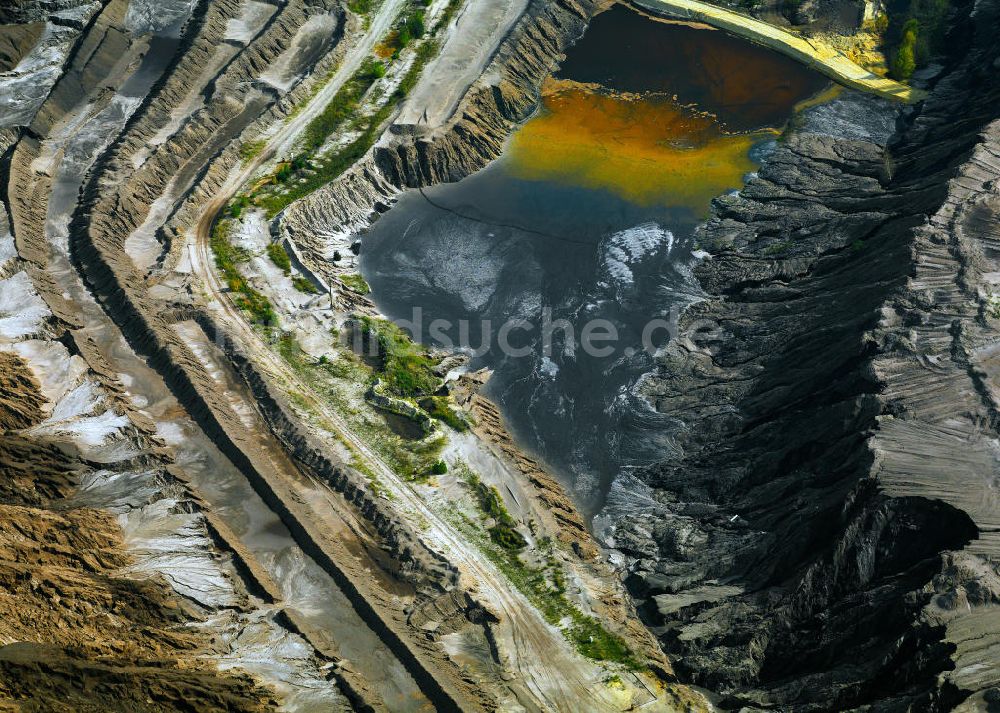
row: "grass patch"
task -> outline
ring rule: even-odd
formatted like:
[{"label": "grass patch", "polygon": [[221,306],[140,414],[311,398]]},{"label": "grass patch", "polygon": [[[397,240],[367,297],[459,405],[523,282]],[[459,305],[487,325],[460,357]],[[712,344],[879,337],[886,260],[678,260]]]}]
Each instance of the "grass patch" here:
[{"label": "grass patch", "polygon": [[524,538],[516,529],[517,523],[507,510],[499,491],[494,487],[483,483],[476,473],[464,465],[460,470],[460,476],[469,487],[473,494],[480,509],[486,517],[493,519],[496,524],[488,529],[490,537],[494,543],[508,552],[519,553],[527,546],[527,542]]},{"label": "grass patch", "polygon": [[307,294],[319,294],[319,289],[307,278],[301,275],[297,275],[292,278],[292,284],[294,288],[300,292]]},{"label": "grass patch", "polygon": [[379,0],[348,0],[347,5],[348,9],[355,14],[361,16],[367,16],[380,5]]},{"label": "grass patch", "polygon": [[[450,22],[461,6],[464,0],[451,0],[439,17],[438,23],[435,27],[435,32],[442,28],[447,27]],[[424,0],[425,6],[430,4],[430,0]]]},{"label": "grass patch", "polygon": [[229,233],[232,222],[228,219],[220,219],[213,227],[210,238],[210,244],[217,268],[223,276],[235,304],[249,315],[251,321],[260,325],[270,327],[277,324],[277,316],[268,298],[263,294],[252,288],[240,272],[236,265],[249,257],[245,252],[233,246],[229,240]]},{"label": "grass patch", "polygon": [[421,345],[415,344],[401,328],[387,320],[363,316],[359,320],[369,339],[377,342],[377,358],[381,364],[378,371],[388,392],[400,398],[417,398],[431,394],[440,386],[441,380],[433,371],[436,363]]},{"label": "grass patch", "polygon": [[794,245],[794,242],[790,240],[785,240],[774,243],[765,248],[763,252],[766,255],[774,255],[786,252],[789,249]]},{"label": "grass patch", "polygon": [[248,163],[258,156],[266,146],[266,142],[263,138],[258,140],[250,141],[242,144],[239,151],[240,157],[244,163]]},{"label": "grass patch", "polygon": [[361,295],[367,295],[371,292],[371,288],[361,274],[347,274],[340,277],[341,283],[348,289]]},{"label": "grass patch", "polygon": [[250,203],[249,197],[242,195],[237,195],[230,203],[227,209],[228,215],[237,220],[241,216],[243,211]]},{"label": "grass patch", "polygon": [[266,251],[268,256],[274,265],[281,269],[285,275],[289,275],[291,271],[291,264],[290,259],[284,247],[279,243],[271,243],[267,245]]},{"label": "grass patch", "polygon": [[446,397],[442,396],[432,396],[420,400],[418,405],[430,416],[446,424],[455,430],[461,432],[469,431],[470,425],[468,421],[456,412]]}]

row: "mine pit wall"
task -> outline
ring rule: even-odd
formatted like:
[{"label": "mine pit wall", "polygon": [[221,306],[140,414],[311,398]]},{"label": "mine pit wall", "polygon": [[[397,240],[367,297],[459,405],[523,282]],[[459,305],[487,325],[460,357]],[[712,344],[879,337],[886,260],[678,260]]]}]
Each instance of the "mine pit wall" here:
[{"label": "mine pit wall", "polygon": [[[996,502],[989,486],[999,470],[991,443],[998,425],[994,393],[985,387],[996,367],[974,360],[996,341],[996,321],[983,306],[984,274],[997,270],[985,255],[996,242],[1000,169],[1000,126],[993,124],[1000,103],[998,2],[980,0],[974,23],[962,17],[970,8],[959,8],[950,44],[957,51],[923,107],[905,114],[885,153],[876,142],[798,131],[779,146],[739,196],[720,199],[697,238],[714,256],[695,271],[709,298],[687,310],[682,326],[703,325],[692,338],[671,345],[647,390],[658,409],[685,422],[676,456],[640,474],[664,502],[661,512],[620,522],[615,541],[630,559],[629,585],[683,676],[728,696],[730,706],[759,704],[789,710],[842,710],[859,706],[945,710],[1000,683],[996,604],[999,600]],[[976,202],[983,205],[971,236],[960,223]]]},{"label": "mine pit wall", "polygon": [[[201,313],[195,319],[214,343],[222,345],[225,356],[252,393],[256,403],[271,430],[300,467],[344,496],[375,529],[386,552],[401,568],[392,575],[413,586],[419,594],[413,609],[448,599],[451,593],[462,592],[462,618],[474,623],[489,620],[491,616],[470,596],[458,587],[458,571],[442,556],[427,548],[383,499],[374,494],[362,475],[331,458],[327,450],[304,431],[290,411],[287,401],[260,372],[255,362],[244,353],[233,340],[220,333],[210,316]],[[470,710],[471,698],[464,704],[447,689],[447,673],[443,670],[430,668],[420,652],[433,657],[440,656],[433,641],[400,634],[413,624],[396,617],[388,606],[373,607],[371,592],[364,592],[357,579],[340,567],[323,547],[312,540],[309,530],[264,480],[249,474],[255,488],[286,525],[305,552],[330,575],[368,625],[403,663],[425,693],[441,711]],[[477,709],[489,706],[484,699],[471,704]],[[488,643],[493,639],[488,624],[483,627]]]},{"label": "mine pit wall", "polygon": [[87,96],[96,87],[97,83],[107,78],[115,64],[126,56],[132,44],[127,33],[123,28],[128,5],[127,0],[109,0],[93,18],[68,56],[64,71],[31,122],[29,131],[36,136],[46,136],[52,128],[83,96]]},{"label": "mine pit wall", "polygon": [[[175,55],[175,59],[130,121],[115,152],[122,159],[108,168],[115,172],[128,171],[126,182],[111,189],[119,193],[126,209],[118,214],[123,234],[128,235],[141,224],[153,202],[164,194],[170,181],[180,182],[174,189],[179,199],[204,176],[205,166],[248,126],[253,123],[264,109],[277,98],[272,92],[260,92],[260,98],[241,101],[228,96],[236,87],[254,78],[258,69],[277,57],[312,13],[326,11],[330,5],[323,0],[314,3],[298,2],[285,5],[274,14],[248,46],[224,64],[216,77],[204,77],[203,73],[222,40],[227,21],[239,15],[240,9],[237,0],[203,5],[191,22],[199,24],[188,29]],[[126,169],[130,157],[140,152],[154,135],[170,122],[173,108],[182,103],[196,89],[205,95],[205,105],[196,111],[133,172]],[[338,27],[343,24],[341,11]]]},{"label": "mine pit wall", "polygon": [[[182,177],[179,194],[202,178],[202,167],[259,116],[264,109],[277,98],[274,90],[264,90],[260,99],[248,103],[227,97],[228,92],[246,92],[236,88],[253,80],[263,68],[283,51],[297,31],[313,13],[330,11],[332,4],[322,0],[312,3],[300,2],[287,4],[274,13],[250,44],[223,65],[216,77],[202,78],[203,71],[214,55],[217,46],[222,40],[226,20],[239,16],[239,1],[230,0],[224,4],[211,3],[211,20],[183,51],[178,66],[165,75],[165,81],[149,104],[136,113],[136,122],[128,128],[127,138],[118,151],[126,157],[140,152],[157,131],[168,124],[173,107],[183,102],[195,87],[200,87],[207,100],[183,125],[155,150],[139,169],[129,176],[129,186],[133,191],[130,199],[137,202],[130,214],[144,217],[150,206],[163,192],[170,181]],[[344,14],[340,10],[337,22],[338,28],[342,27]],[[196,173],[190,173],[189,166],[195,166]]]},{"label": "mine pit wall", "polygon": [[[411,639],[404,621],[391,621],[373,608],[358,581],[344,572],[324,549],[309,537],[308,527],[293,514],[247,454],[254,452],[254,436],[243,428],[235,414],[214,395],[217,386],[171,328],[162,311],[148,302],[142,290],[143,280],[124,251],[124,239],[143,222],[156,191],[181,164],[163,158],[178,159],[198,147],[193,143],[164,144],[169,154],[161,147],[134,175],[130,170],[129,153],[143,144],[134,135],[149,136],[154,132],[149,123],[164,125],[170,113],[156,107],[184,96],[173,89],[191,81],[195,67],[185,70],[185,51],[201,41],[200,29],[212,36],[211,25],[191,25],[170,67],[128,124],[125,131],[94,165],[70,227],[72,256],[77,266],[136,352],[145,355],[200,427],[245,474],[294,535],[299,543],[342,587],[364,619],[402,661],[424,691],[443,711],[482,706],[478,693],[455,695],[449,688],[460,684],[457,669],[452,677],[424,656],[442,657],[432,644]],[[320,456],[317,447],[303,445],[305,436],[292,433],[289,421],[278,419],[281,433],[292,448],[300,447],[305,463],[335,486],[343,489],[386,540],[386,551],[401,555],[401,576],[418,579],[425,596],[455,576],[436,554],[430,552],[408,528],[388,511],[385,504],[368,496],[358,476]],[[272,415],[285,415],[271,399]],[[221,125],[210,114],[207,123],[212,129]]]},{"label": "mine pit wall", "polygon": [[[282,500],[247,454],[255,451],[255,437],[243,428],[238,419],[214,394],[217,387],[198,361],[157,311],[153,310],[139,290],[143,281],[124,252],[122,243],[127,231],[117,230],[109,215],[103,186],[99,185],[100,167],[85,189],[83,200],[71,227],[72,242],[77,266],[136,352],[149,357],[151,365],[163,378],[178,400],[202,429],[244,474],[264,500],[289,529],[302,549],[327,571],[350,599],[361,616],[400,659],[429,698],[443,710],[462,710],[455,696],[443,688],[434,671],[416,654],[395,627],[374,610],[357,585],[309,535],[308,529]],[[407,531],[396,535],[396,542],[418,539]]]},{"label": "mine pit wall", "polygon": [[[153,273],[170,271],[180,258],[185,243],[179,236],[193,227],[205,205],[215,197],[231,172],[241,165],[240,144],[232,141],[229,146],[222,149],[194,180],[183,201],[179,202],[165,224],[157,233],[157,239],[163,243],[165,251],[160,266]],[[287,92],[280,96],[253,121],[246,126],[240,135],[240,142],[251,141],[277,123],[285,121],[296,105],[305,100],[317,81],[321,81],[341,60],[346,50],[343,38],[348,31],[353,32],[357,30],[358,19],[338,6],[333,9],[336,19],[336,28],[329,40],[330,48],[309,74],[310,81],[300,81]]]},{"label": "mine pit wall", "polygon": [[[429,665],[419,652],[420,640],[406,641],[405,622],[393,621],[391,613],[376,611],[356,578],[348,574],[312,536],[308,527],[276,491],[248,454],[256,450],[253,435],[240,429],[237,417],[211,396],[216,387],[166,323],[140,310],[136,296],[118,286],[119,275],[104,260],[104,254],[84,238],[78,248],[79,265],[107,310],[116,320],[133,349],[149,357],[151,366],[158,371],[189,414],[227,457],[238,467],[265,502],[280,518],[304,552],[325,570],[346,595],[362,618],[406,667],[422,690],[441,711],[466,711],[469,699],[445,689],[446,673]],[[358,486],[356,480],[334,465],[316,449],[309,448],[302,456],[334,487],[343,486],[349,498],[352,491],[362,503],[360,508],[380,530],[389,532],[401,552],[403,564],[416,562],[413,551],[417,538]],[[431,644],[426,644],[427,654],[439,656]],[[279,407],[272,401],[271,405],[284,417]],[[430,577],[436,584],[444,578]],[[353,693],[349,687],[344,693]],[[457,701],[466,701],[465,707]]]}]

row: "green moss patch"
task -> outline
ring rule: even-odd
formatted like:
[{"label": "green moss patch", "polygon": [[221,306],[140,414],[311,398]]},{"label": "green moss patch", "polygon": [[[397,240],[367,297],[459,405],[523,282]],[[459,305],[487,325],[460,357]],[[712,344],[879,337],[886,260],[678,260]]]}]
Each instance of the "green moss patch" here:
[{"label": "green moss patch", "polygon": [[453,408],[447,397],[441,396],[432,396],[420,400],[418,405],[430,416],[446,424],[457,431],[462,432],[468,431],[470,427],[469,422]]},{"label": "green moss patch", "polygon": [[292,278],[293,287],[300,292],[307,294],[319,294],[319,289],[307,278],[301,275],[297,275]]},{"label": "green moss patch", "polygon": [[363,295],[367,295],[371,292],[371,288],[361,274],[348,274],[340,276],[340,280],[345,287],[356,293]]}]

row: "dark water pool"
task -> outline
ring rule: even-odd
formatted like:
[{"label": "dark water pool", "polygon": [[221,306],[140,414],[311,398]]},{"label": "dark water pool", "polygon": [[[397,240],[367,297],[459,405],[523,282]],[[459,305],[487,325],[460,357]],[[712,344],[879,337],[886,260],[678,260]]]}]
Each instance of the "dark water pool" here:
[{"label": "dark water pool", "polygon": [[[619,5],[599,17],[569,54],[538,115],[517,133],[507,154],[488,168],[458,183],[408,193],[362,237],[361,267],[380,309],[428,344],[461,345],[477,353],[471,366],[493,368],[488,394],[500,405],[516,438],[563,479],[586,511],[597,511],[613,478],[624,469],[654,461],[670,446],[673,419],[652,411],[636,392],[637,381],[652,368],[652,357],[643,347],[644,328],[659,319],[646,344],[661,347],[669,335],[664,325],[700,293],[690,273],[696,258],[691,233],[705,214],[711,196],[738,187],[770,140],[762,128],[782,126],[795,104],[823,87],[826,81],[779,55],[712,30],[655,22]],[[572,338],[558,323],[571,324]]]}]

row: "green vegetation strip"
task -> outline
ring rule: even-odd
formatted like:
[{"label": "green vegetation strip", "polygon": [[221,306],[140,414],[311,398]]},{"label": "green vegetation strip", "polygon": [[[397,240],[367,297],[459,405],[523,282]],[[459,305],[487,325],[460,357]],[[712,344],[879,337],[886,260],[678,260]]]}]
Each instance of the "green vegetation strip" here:
[{"label": "green vegetation strip", "polygon": [[319,294],[319,289],[307,278],[301,275],[297,275],[292,278],[292,286],[298,291],[305,294]]},{"label": "green vegetation strip", "polygon": [[463,478],[472,491],[482,512],[488,517],[494,519],[495,525],[487,529],[494,543],[511,553],[518,553],[527,546],[527,542],[524,538],[516,529],[517,524],[504,505],[502,497],[497,489],[482,482],[478,475],[466,467],[462,473]]},{"label": "green vegetation strip", "polygon": [[291,271],[291,264],[290,259],[284,247],[279,243],[271,243],[267,245],[266,252],[271,260],[285,275],[289,275]]},{"label": "green vegetation strip", "polygon": [[340,276],[340,280],[344,285],[346,287],[354,292],[365,296],[371,292],[371,288],[364,278],[359,274],[348,274]]},{"label": "green vegetation strip", "polygon": [[[383,105],[370,115],[358,116],[362,100],[376,82],[386,74],[386,65],[374,58],[369,58],[328,103],[323,112],[309,123],[304,131],[301,152],[290,161],[281,163],[277,169],[250,197],[255,204],[264,208],[269,217],[273,217],[290,204],[308,195],[339,176],[365,155],[379,137],[383,125],[412,90],[426,65],[437,53],[439,45],[436,39],[428,38],[419,45],[412,64]],[[408,14],[386,40],[394,58],[413,40],[423,38],[425,34],[423,11],[418,9]],[[359,134],[343,147],[321,157],[317,155],[332,134],[343,126]],[[436,28],[447,27],[463,0],[451,0],[442,13]]]},{"label": "green vegetation strip", "polygon": [[[622,639],[606,630],[597,619],[582,612],[566,595],[566,582],[561,568],[552,553],[552,544],[550,540],[539,541],[539,550],[548,557],[545,567],[533,567],[520,560],[520,549],[504,544],[490,532],[488,537],[484,536],[483,529],[453,506],[447,513],[449,520],[497,566],[511,582],[539,611],[548,623],[560,628],[566,637],[583,656],[598,661],[618,663],[631,670],[640,670],[642,666]],[[500,522],[501,518],[513,522],[494,487],[489,494],[483,495],[484,486],[476,474],[463,463],[457,463],[454,469],[471,489],[484,516]]]},{"label": "green vegetation strip", "polygon": [[277,316],[270,302],[266,296],[250,286],[237,267],[238,263],[248,259],[249,255],[233,246],[228,238],[232,222],[228,219],[222,219],[214,225],[210,238],[210,245],[214,254],[216,267],[222,275],[236,305],[247,313],[252,322],[268,328],[277,325]]}]

